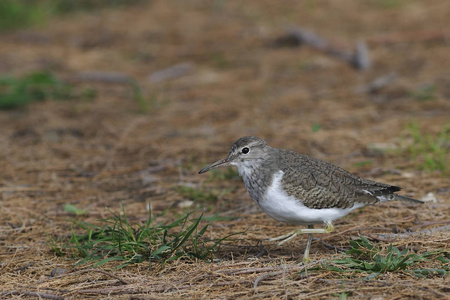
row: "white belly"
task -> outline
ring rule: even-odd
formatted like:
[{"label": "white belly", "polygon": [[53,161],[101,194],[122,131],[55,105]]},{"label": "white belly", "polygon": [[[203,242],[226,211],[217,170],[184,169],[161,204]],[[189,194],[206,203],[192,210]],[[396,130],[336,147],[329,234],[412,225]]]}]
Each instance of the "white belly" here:
[{"label": "white belly", "polygon": [[280,171],[274,175],[272,184],[266,191],[263,199],[260,199],[259,204],[263,211],[273,218],[278,221],[299,225],[320,224],[318,223],[330,222],[346,215],[354,209],[364,206],[363,204],[357,203],[352,207],[344,209],[337,208],[315,209],[309,208],[303,205],[301,201],[297,200],[295,197],[287,195],[281,188],[281,180],[284,173]]}]

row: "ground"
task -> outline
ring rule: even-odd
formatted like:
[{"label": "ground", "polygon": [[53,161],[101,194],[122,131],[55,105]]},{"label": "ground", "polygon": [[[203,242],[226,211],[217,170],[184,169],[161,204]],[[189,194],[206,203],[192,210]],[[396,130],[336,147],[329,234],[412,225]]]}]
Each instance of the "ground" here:
[{"label": "ground", "polygon": [[[418,278],[405,272],[385,272],[370,280],[363,279],[369,274],[341,274],[325,269],[304,271],[325,261],[344,257],[352,239],[365,235],[385,251],[389,244],[418,253],[449,250],[450,192],[448,162],[449,140],[440,141],[438,146],[444,149],[442,169],[426,167],[424,161],[435,152],[411,150],[422,136],[424,141],[446,135],[450,123],[449,20],[450,3],[445,1],[212,1],[165,1],[155,0],[128,6],[77,12],[54,17],[41,26],[0,33],[0,72],[18,77],[39,70],[49,70],[78,89],[92,88],[97,94],[95,98],[37,102],[18,109],[0,111],[0,164],[1,168],[0,229],[0,285],[3,297],[82,298],[164,299],[191,298],[248,298],[323,299],[349,297],[357,299],[431,299],[449,297],[449,276],[429,276]],[[335,222],[335,232],[316,236],[311,249],[312,262],[306,266],[300,261],[306,240],[298,238],[279,247],[266,239],[291,231],[293,227],[271,219],[252,202],[241,180],[218,173],[196,174],[202,167],[225,156],[234,140],[245,135],[260,136],[274,147],[290,149],[326,160],[367,178],[403,187],[402,194],[421,199],[432,192],[428,202],[419,206],[395,202],[369,206]],[[216,220],[209,226],[205,236],[215,240],[240,231],[222,244],[210,262],[186,258],[162,264],[141,263],[114,270],[114,264],[97,267],[90,263],[76,265],[78,260],[68,255],[58,256],[49,245],[49,240],[68,241],[73,220],[95,223],[121,210],[121,204],[132,222],[144,222],[148,216],[147,205],[157,214],[169,209],[179,214],[191,211],[234,218]],[[357,41],[366,41],[372,65],[367,70],[357,70],[347,62],[307,45],[295,47],[277,42],[291,29],[306,29],[328,40],[330,45],[352,52]],[[179,186],[213,194],[212,200],[200,201],[183,193]],[[392,78],[386,85],[370,90],[366,88],[378,78]],[[67,210],[67,203],[86,212],[78,216]],[[173,221],[173,213],[160,217],[159,222]]]}]

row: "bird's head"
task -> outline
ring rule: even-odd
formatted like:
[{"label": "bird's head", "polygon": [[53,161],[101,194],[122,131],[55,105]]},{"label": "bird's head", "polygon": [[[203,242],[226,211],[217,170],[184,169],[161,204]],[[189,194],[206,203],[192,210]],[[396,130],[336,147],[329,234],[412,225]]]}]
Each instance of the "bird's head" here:
[{"label": "bird's head", "polygon": [[270,147],[267,144],[263,139],[257,137],[251,136],[246,136],[239,139],[233,143],[227,156],[224,158],[207,166],[198,172],[201,174],[220,166],[233,165],[237,166],[240,169],[245,166],[249,164],[256,163],[259,161],[264,160],[265,155]]}]

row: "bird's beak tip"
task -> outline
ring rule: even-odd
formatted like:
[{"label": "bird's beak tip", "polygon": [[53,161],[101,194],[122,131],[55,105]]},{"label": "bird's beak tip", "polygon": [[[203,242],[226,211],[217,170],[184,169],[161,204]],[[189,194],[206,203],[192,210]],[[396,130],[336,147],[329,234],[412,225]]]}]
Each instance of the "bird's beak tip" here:
[{"label": "bird's beak tip", "polygon": [[202,174],[207,172],[212,169],[213,168],[211,168],[208,166],[204,168],[199,171],[198,174]]},{"label": "bird's beak tip", "polygon": [[202,174],[221,165],[228,162],[228,158],[225,158],[207,166],[199,171],[198,174]]}]

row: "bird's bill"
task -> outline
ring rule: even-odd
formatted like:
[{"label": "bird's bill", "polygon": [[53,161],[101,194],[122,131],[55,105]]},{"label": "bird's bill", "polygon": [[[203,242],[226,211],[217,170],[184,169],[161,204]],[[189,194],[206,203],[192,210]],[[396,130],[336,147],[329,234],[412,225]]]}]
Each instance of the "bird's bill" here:
[{"label": "bird's bill", "polygon": [[229,161],[227,156],[226,158],[224,158],[207,166],[199,171],[198,174],[201,174],[210,171],[210,170],[215,168],[221,165],[227,164]]}]

